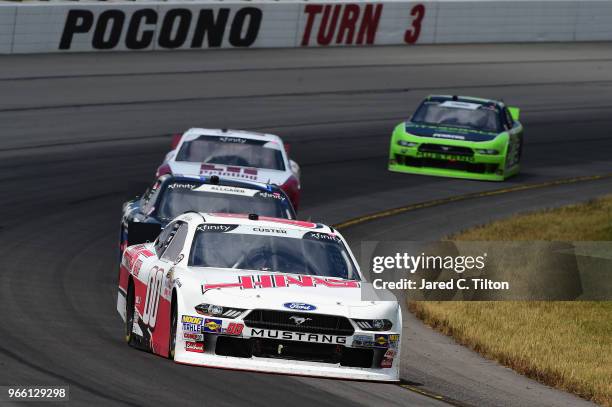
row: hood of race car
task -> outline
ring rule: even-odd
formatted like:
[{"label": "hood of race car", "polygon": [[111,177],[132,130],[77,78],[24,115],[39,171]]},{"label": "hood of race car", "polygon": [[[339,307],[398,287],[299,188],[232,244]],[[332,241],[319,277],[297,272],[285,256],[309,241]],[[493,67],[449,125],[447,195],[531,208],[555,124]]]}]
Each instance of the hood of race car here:
[{"label": "hood of race car", "polygon": [[[204,268],[195,267],[186,270],[179,275],[183,288],[189,285],[189,303],[195,305],[205,303],[249,309],[257,308],[301,311],[300,306],[294,304],[305,304],[314,308],[306,311],[345,315],[358,318],[379,317],[383,315],[395,315],[398,305],[394,297],[381,295],[377,296],[376,291],[371,289],[371,284],[366,282],[289,274],[252,271]],[[363,299],[365,291],[368,299]]]},{"label": "hood of race car", "polygon": [[292,174],[288,171],[235,166],[216,164],[210,164],[194,162],[178,161],[170,161],[169,164],[172,173],[176,175],[195,176],[209,176],[216,175],[222,178],[231,178],[236,180],[253,181],[264,183],[270,183],[280,185],[284,184]]}]

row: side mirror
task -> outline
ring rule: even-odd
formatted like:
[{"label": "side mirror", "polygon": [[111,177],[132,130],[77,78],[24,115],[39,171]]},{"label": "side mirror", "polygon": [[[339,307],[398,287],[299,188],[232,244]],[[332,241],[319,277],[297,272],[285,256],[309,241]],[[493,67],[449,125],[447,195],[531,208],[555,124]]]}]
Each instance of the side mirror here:
[{"label": "side mirror", "polygon": [[518,121],[520,116],[520,109],[516,107],[508,107],[508,109],[512,118],[514,121]]},{"label": "side mirror", "polygon": [[161,224],[149,223],[129,222],[127,232],[128,230],[128,239],[127,244],[128,246],[143,243],[149,242],[153,242],[161,232]]},{"label": "side mirror", "polygon": [[171,148],[174,149],[178,146],[178,145],[181,139],[182,135],[183,134],[174,134],[172,135]]}]

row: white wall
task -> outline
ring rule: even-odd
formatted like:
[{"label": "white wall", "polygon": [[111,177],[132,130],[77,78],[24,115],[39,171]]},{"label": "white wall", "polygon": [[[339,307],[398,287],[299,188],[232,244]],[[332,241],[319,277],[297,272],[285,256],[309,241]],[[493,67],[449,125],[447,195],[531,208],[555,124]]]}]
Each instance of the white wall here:
[{"label": "white wall", "polygon": [[[500,42],[576,41],[612,40],[612,0],[452,0],[347,2],[330,0],[319,2],[290,1],[282,2],[265,0],[243,1],[226,1],[123,2],[93,3],[69,2],[0,4],[0,53],[28,53],[106,51],[118,51],[131,49],[154,50],[248,47],[253,48],[319,46]],[[197,29],[206,25],[197,19],[201,12],[217,20],[227,14],[225,28],[215,31],[222,36],[220,44],[211,46],[206,37],[201,45],[192,43]],[[134,13],[143,14],[143,23],[150,19],[150,24],[135,24]],[[137,28],[135,37],[127,35],[130,24]],[[68,16],[85,13],[71,25]],[[179,34],[186,34],[185,41],[172,42]],[[141,41],[143,35],[150,31],[151,41]],[[171,25],[168,13],[179,15]],[[64,50],[59,46],[64,33],[66,40]],[[178,30],[179,21],[185,21],[184,30]],[[111,37],[113,33],[117,39],[116,44]],[[102,23],[106,16],[109,24]]]}]

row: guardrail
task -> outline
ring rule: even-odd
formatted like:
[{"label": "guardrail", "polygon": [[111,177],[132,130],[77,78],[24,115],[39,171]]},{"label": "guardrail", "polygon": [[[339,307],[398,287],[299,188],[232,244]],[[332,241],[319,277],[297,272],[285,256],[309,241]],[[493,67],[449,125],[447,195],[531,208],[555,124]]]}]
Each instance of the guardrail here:
[{"label": "guardrail", "polygon": [[138,0],[112,2],[58,1],[48,2],[0,3],[0,54],[146,50],[175,50],[247,47],[254,48],[352,46],[403,44],[475,43],[577,41],[612,41],[612,0],[554,0],[532,1],[482,0],[431,0],[418,2],[399,0],[367,1],[285,1],[265,0],[243,1],[158,1]]}]

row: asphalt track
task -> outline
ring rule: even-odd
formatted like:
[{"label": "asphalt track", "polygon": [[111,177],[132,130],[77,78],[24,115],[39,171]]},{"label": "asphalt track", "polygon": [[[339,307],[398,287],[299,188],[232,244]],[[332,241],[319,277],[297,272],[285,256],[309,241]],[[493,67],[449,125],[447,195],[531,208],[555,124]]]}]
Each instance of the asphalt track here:
[{"label": "asphalt track", "polygon": [[[542,386],[480,358],[425,327],[408,315],[403,339],[406,362],[401,370],[411,391],[399,386],[314,379],[186,367],[128,348],[122,341],[120,317],[114,312],[116,293],[116,239],[121,202],[140,191],[169,146],[168,134],[192,126],[246,128],[273,131],[291,142],[293,155],[303,168],[303,217],[334,223],[382,210],[465,194],[612,172],[612,68],[610,44],[553,45],[517,45],[305,50],[236,51],[0,57],[0,177],[4,193],[0,205],[0,252],[3,267],[0,276],[0,384],[70,384],[72,405],[336,405],[399,405],[552,406],[587,404],[571,396]],[[389,132],[425,94],[438,92],[500,97],[523,109],[522,118],[527,130],[523,174],[503,184],[454,180],[387,173],[385,163]],[[352,226],[345,231],[353,244],[380,236],[408,239],[434,239],[465,227],[515,212],[587,199],[611,191],[612,181],[606,179],[469,199]],[[421,394],[439,394],[443,400]]]}]

